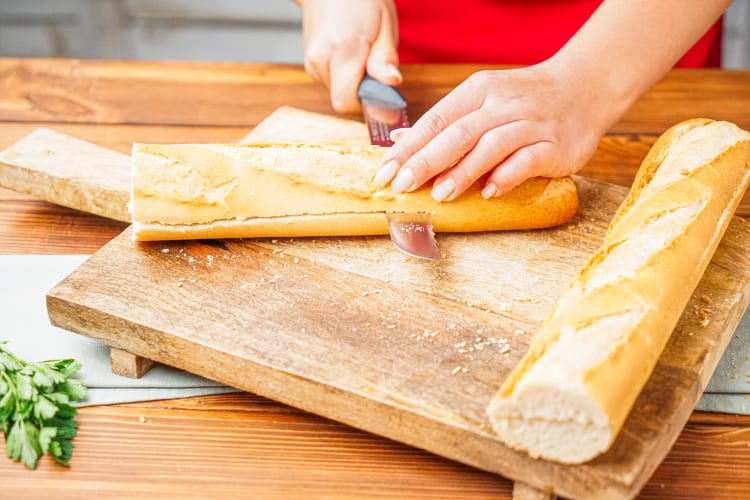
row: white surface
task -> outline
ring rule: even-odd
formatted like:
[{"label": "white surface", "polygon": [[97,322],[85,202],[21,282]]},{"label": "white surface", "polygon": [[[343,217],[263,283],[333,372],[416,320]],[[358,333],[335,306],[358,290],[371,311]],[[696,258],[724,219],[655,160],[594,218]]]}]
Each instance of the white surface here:
[{"label": "white surface", "polygon": [[45,298],[46,292],[82,263],[88,256],[68,255],[0,255],[0,275],[3,285],[0,289],[0,315],[3,319],[0,340],[10,341],[5,347],[26,361],[33,361],[73,357],[81,362],[83,367],[78,376],[85,385],[91,389],[89,396],[81,405],[90,405],[173,398],[227,392],[233,390],[217,383],[164,365],[156,365],[139,380],[113,374],[110,368],[108,347],[94,340],[51,326],[48,319]]}]

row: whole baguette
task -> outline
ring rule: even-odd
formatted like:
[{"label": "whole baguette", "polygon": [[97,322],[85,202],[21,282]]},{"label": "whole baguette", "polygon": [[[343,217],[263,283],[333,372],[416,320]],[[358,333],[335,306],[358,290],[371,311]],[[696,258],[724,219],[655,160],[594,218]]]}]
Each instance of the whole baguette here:
[{"label": "whole baguette", "polygon": [[489,404],[487,414],[498,437],[510,446],[534,456],[564,463],[580,463],[591,459],[609,449],[653,369],[727,227],[750,179],[750,134],[729,123],[696,118],[672,127],[657,140],[642,164],[630,192],[612,220],[603,243],[568,286],[534,336],[529,350]]},{"label": "whole baguette", "polygon": [[130,208],[133,218],[133,234],[135,240],[152,240],[243,237],[365,235],[388,234],[386,212],[430,212],[434,231],[457,232],[541,228],[560,224],[570,219],[577,209],[577,191],[571,178],[550,179],[538,178],[531,179],[500,198],[484,200],[477,185],[453,202],[439,203],[432,200],[428,188],[405,194],[394,194],[390,188],[375,185],[374,177],[385,149],[375,146],[261,144],[189,145],[158,145],[134,144]]}]

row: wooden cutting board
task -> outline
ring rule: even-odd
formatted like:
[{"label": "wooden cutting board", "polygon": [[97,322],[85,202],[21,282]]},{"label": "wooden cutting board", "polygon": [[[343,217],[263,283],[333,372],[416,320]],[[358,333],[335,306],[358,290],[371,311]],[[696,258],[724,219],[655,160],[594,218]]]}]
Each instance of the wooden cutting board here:
[{"label": "wooden cutting board", "polygon": [[[735,217],[612,450],[583,465],[566,466],[532,458],[508,448],[494,438],[484,412],[487,403],[528,347],[530,337],[563,288],[598,245],[626,189],[578,177],[580,211],[570,223],[550,230],[471,234],[437,235],[444,258],[439,264],[406,258],[383,237],[133,243],[127,229],[48,293],[48,311],[53,324],[99,340],[117,348],[211,378],[568,497],[610,498],[635,496],[677,438],[747,306],[750,277],[750,223]],[[34,145],[0,154],[0,173],[33,163],[33,149],[41,146],[37,137]],[[51,153],[66,165],[75,160],[83,171],[90,167],[87,147],[80,145]],[[291,138],[295,129],[280,127]],[[268,120],[285,120],[284,113]]]}]

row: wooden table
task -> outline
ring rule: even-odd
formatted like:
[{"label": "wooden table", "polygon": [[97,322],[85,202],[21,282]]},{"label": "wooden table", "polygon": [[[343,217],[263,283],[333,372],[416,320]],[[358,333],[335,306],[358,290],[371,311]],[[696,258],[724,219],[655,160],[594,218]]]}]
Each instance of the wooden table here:
[{"label": "wooden table", "polygon": [[[4,497],[150,496],[199,497],[321,497],[386,496],[432,498],[509,498],[513,489],[511,481],[246,393],[86,408],[79,415],[80,429],[70,470],[44,458],[34,472],[0,458]],[[4,148],[41,125],[126,153],[133,142],[229,142],[239,139],[277,107],[287,105],[332,114],[325,90],[310,80],[299,67],[274,65],[130,62],[24,59],[0,59],[0,148]],[[628,186],[635,170],[656,136],[678,120],[699,116],[730,120],[750,130],[750,72],[674,71],[639,101],[602,141],[598,153],[580,174]],[[741,498],[750,490],[750,417],[695,412],[672,450],[642,492],[642,497],[667,498]],[[0,188],[0,254],[92,253],[125,228],[124,224],[66,209]],[[405,66],[403,92],[409,101],[411,118],[416,118],[478,66]],[[744,199],[738,214],[750,216],[750,196]]]}]

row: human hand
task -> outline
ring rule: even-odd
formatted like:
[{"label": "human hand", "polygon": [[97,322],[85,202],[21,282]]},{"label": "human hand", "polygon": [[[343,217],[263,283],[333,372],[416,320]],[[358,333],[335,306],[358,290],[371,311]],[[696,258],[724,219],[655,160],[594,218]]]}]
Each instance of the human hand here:
[{"label": "human hand", "polygon": [[397,17],[393,0],[362,0],[355,2],[348,0],[298,0],[303,9],[303,31],[305,47],[305,69],[314,78],[329,87],[333,109],[339,112],[354,112],[360,108],[356,90],[366,70],[371,77],[390,85],[399,85],[402,79],[398,67],[397,45],[398,33]]},{"label": "human hand", "polygon": [[478,72],[471,76],[440,101],[414,124],[412,128],[395,135],[396,142],[385,155],[375,181],[382,185],[390,184],[395,192],[413,191],[435,177],[431,195],[438,201],[454,200],[483,175],[488,174],[481,194],[486,198],[498,197],[532,176],[555,177],[569,175],[580,169],[593,155],[603,134],[620,111],[618,104],[609,103],[588,86],[590,82],[582,81],[551,63],[544,63],[534,66],[515,69]]}]

